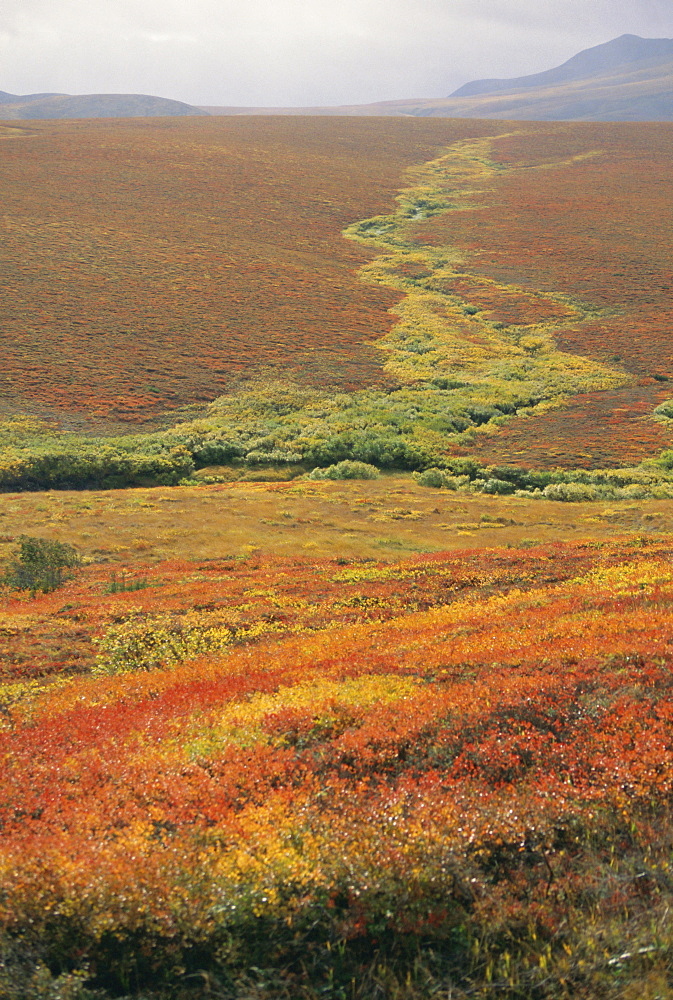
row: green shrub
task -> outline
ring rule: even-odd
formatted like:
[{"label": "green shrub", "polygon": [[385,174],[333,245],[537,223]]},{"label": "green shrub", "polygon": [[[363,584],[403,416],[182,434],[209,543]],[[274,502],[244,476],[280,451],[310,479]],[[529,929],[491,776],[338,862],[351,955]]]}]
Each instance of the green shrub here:
[{"label": "green shrub", "polygon": [[673,499],[673,484],[665,482],[652,485],[649,490],[649,494],[652,498],[659,499]]},{"label": "green shrub", "polygon": [[193,449],[193,459],[197,468],[226,464],[234,458],[242,457],[244,450],[240,445],[223,438],[217,439],[207,439]]},{"label": "green shrub", "polygon": [[266,451],[258,449],[252,450],[246,453],[245,458],[245,462],[252,465],[261,464],[265,465],[274,463],[295,464],[302,462],[303,457],[302,453],[275,448],[270,451]]},{"label": "green shrub", "polygon": [[348,431],[311,441],[304,451],[304,461],[308,464],[324,467],[346,460],[375,465],[380,468],[421,469],[431,464],[437,460],[424,446],[401,434],[375,429],[371,431]]},{"label": "green shrub", "polygon": [[646,486],[639,484],[629,484],[621,489],[620,494],[623,499],[645,499],[651,497],[652,493],[651,489]]},{"label": "green shrub", "polygon": [[656,462],[657,465],[667,470],[673,470],[673,450],[665,450],[660,455]]},{"label": "green shrub", "polygon": [[532,470],[511,465],[488,466],[482,473],[484,478],[507,482],[517,489],[529,490],[538,488],[542,489],[553,481],[554,474],[547,470]]},{"label": "green shrub", "polygon": [[185,447],[176,447],[161,453],[134,452],[106,445],[94,447],[77,444],[59,445],[47,445],[43,448],[21,453],[9,449],[0,455],[0,488],[26,490],[58,488],[72,489],[91,488],[115,488],[127,486],[160,485],[174,485],[194,471],[194,462]]},{"label": "green shrub", "polygon": [[475,478],[484,468],[476,459],[465,457],[459,458],[452,458],[447,461],[446,466],[454,476],[466,476],[471,480]]},{"label": "green shrub", "polygon": [[656,407],[653,412],[654,416],[656,417],[668,419],[673,419],[673,400],[666,400]]},{"label": "green shrub", "polygon": [[452,490],[456,490],[465,485],[469,482],[469,476],[454,476],[439,468],[430,468],[423,472],[414,474],[414,478],[419,485],[432,488],[440,488]]},{"label": "green shrub", "polygon": [[379,472],[375,466],[363,462],[345,460],[325,468],[317,468],[307,475],[307,478],[315,480],[339,480],[350,479],[371,480],[379,477]]},{"label": "green shrub", "polygon": [[468,383],[451,378],[441,376],[437,376],[432,379],[430,384],[440,389],[447,391],[451,391],[455,389],[465,388],[470,384]]},{"label": "green shrub", "polygon": [[482,488],[482,492],[489,494],[504,495],[515,493],[516,485],[506,480],[494,478],[489,478],[483,482]]},{"label": "green shrub", "polygon": [[589,484],[569,482],[560,482],[547,485],[542,492],[542,496],[546,499],[565,502],[586,502],[608,497],[609,492]]},{"label": "green shrub", "polygon": [[71,972],[53,972],[39,960],[30,963],[22,954],[17,959],[11,954],[11,950],[5,948],[0,965],[0,1000],[104,1000],[104,994],[96,990],[91,991],[85,987],[90,977],[88,971],[78,970]]},{"label": "green shrub", "polygon": [[2,580],[5,585],[15,590],[29,590],[33,592],[40,591],[48,593],[58,588],[73,575],[70,571],[80,564],[80,557],[72,546],[57,541],[25,536],[20,537],[18,547],[10,561]]},{"label": "green shrub", "polygon": [[478,426],[488,423],[495,417],[503,415],[501,410],[493,406],[473,404],[465,405],[465,411],[472,423]]},{"label": "green shrub", "polygon": [[447,477],[445,471],[438,468],[430,468],[423,472],[414,474],[414,478],[419,485],[432,488],[446,488],[447,484]]}]

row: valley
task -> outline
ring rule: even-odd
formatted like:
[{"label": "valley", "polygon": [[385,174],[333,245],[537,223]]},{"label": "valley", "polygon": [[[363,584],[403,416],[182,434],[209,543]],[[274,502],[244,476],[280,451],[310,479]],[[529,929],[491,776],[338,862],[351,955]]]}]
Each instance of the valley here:
[{"label": "valley", "polygon": [[673,697],[673,351],[670,343],[673,124],[580,123],[421,118],[204,117],[8,122],[1,128],[0,541],[0,996],[6,1000],[494,1000],[660,1000],[672,996]]}]

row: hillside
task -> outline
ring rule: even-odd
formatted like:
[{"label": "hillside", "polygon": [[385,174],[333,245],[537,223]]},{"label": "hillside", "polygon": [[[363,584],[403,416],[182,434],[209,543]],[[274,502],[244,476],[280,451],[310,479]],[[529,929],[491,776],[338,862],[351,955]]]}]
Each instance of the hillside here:
[{"label": "hillside", "polygon": [[290,114],[368,116],[373,115],[526,120],[613,121],[673,121],[673,39],[645,39],[632,35],[625,35],[609,42],[581,52],[559,67],[525,77],[501,80],[480,80],[465,84],[447,98],[394,100],[366,105],[298,109],[206,108],[210,114]]},{"label": "hillside", "polygon": [[0,283],[5,301],[0,382],[5,414],[23,412],[115,427],[151,420],[171,410],[217,398],[240,376],[275,370],[315,385],[330,384],[354,388],[384,382],[380,353],[371,343],[385,334],[393,322],[387,311],[401,296],[363,283],[355,272],[373,253],[343,238],[340,230],[355,220],[389,209],[406,167],[431,157],[447,140],[489,133],[489,124],[448,127],[440,121],[410,127],[396,123],[349,122],[335,128],[331,122],[202,119],[36,124],[10,127],[0,166],[5,211],[0,249]]},{"label": "hillside", "polygon": [[[1,174],[5,203],[0,271],[4,302],[2,394],[5,417],[24,414],[58,421],[48,434],[30,422],[1,428],[0,482],[6,487],[142,483],[159,474],[175,482],[195,466],[282,464],[299,470],[351,459],[410,470],[440,465],[470,454],[488,463],[595,468],[630,465],[655,456],[671,441],[671,201],[673,133],[669,125],[558,124],[425,120],[205,119],[5,125]],[[59,437],[58,430],[115,433],[161,428],[153,436],[106,439]]]},{"label": "hillside", "polygon": [[193,1000],[222,995],[234,1000],[319,1000],[493,996],[547,1000],[654,1000],[664,992],[673,944],[670,925],[673,763],[670,683],[673,580],[671,535],[419,555],[392,563],[261,553],[134,566],[123,578],[94,563],[54,594],[2,595],[2,645],[10,645],[0,685],[2,962],[0,988],[8,998]]},{"label": "hillside", "polygon": [[202,116],[209,114],[205,110],[182,102],[147,95],[105,94],[82,95],[52,94],[15,95],[0,91],[0,120],[80,119],[105,118]]},{"label": "hillside", "polygon": [[473,110],[480,116],[549,120],[673,120],[673,39],[645,39],[632,35],[624,35],[609,42],[581,52],[560,66],[544,72],[516,79],[474,81],[458,89],[448,98],[479,98],[481,102]]}]

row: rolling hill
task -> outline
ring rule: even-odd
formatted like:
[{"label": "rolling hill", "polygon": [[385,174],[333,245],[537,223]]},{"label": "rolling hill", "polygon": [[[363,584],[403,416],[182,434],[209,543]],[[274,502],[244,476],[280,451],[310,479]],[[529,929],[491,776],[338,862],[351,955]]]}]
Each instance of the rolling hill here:
[{"label": "rolling hill", "polygon": [[607,42],[580,52],[561,65],[540,73],[512,79],[484,79],[466,83],[446,98],[412,98],[357,105],[285,108],[276,107],[198,106],[155,96],[126,94],[71,95],[54,93],[15,95],[0,91],[0,120],[91,118],[162,117],[217,115],[401,116],[504,119],[511,120],[644,121],[673,121],[673,38],[646,39],[629,33]]},{"label": "rolling hill", "polygon": [[203,109],[178,101],[147,95],[123,94],[107,94],[73,95],[49,93],[26,95],[14,95],[0,90],[0,119],[11,120],[71,119],[149,117],[205,116],[209,113]]}]

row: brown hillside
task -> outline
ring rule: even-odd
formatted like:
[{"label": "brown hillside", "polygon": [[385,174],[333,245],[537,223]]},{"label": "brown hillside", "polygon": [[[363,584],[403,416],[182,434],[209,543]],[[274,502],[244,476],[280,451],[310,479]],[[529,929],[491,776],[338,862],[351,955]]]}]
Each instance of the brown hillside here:
[{"label": "brown hillside", "polygon": [[492,123],[279,119],[203,119],[43,122],[5,129],[0,172],[3,206],[0,246],[0,294],[2,301],[0,393],[4,412],[28,411],[108,425],[151,420],[166,410],[219,396],[236,376],[272,366],[317,384],[332,383],[348,388],[382,381],[379,352],[370,345],[392,325],[387,310],[400,296],[362,283],[354,273],[371,254],[339,235],[348,223],[389,209],[406,166],[428,159],[441,147],[460,138],[498,131]]}]

